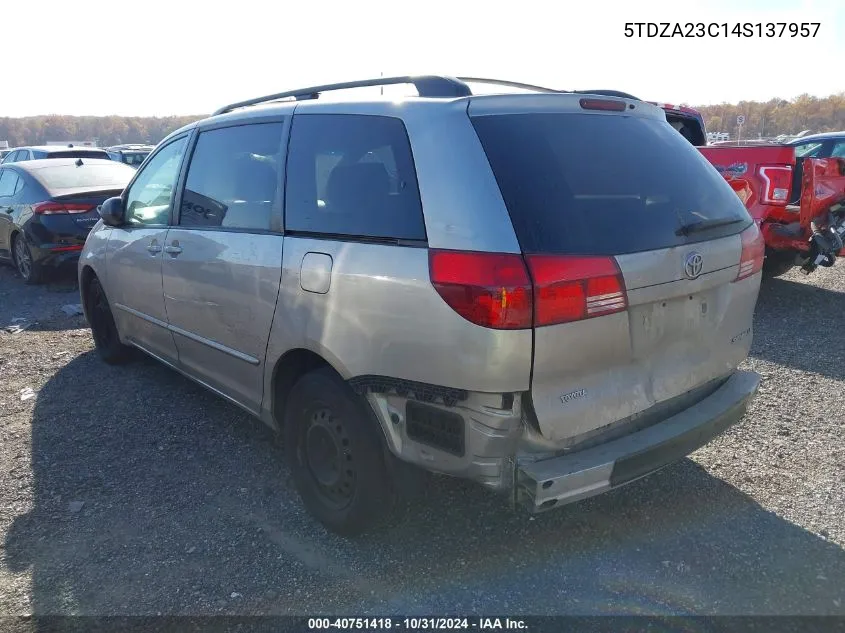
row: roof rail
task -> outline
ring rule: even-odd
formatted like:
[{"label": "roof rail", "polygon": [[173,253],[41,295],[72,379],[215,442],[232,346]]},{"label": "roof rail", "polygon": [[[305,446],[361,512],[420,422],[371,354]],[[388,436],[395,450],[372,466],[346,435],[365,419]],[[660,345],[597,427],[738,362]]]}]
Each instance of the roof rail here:
[{"label": "roof rail", "polygon": [[239,108],[290,98],[302,100],[317,98],[323,92],[355,88],[403,84],[413,84],[421,97],[437,97],[444,98],[470,96],[471,92],[468,86],[461,81],[454,78],[445,76],[426,75],[424,76],[402,76],[345,82],[304,88],[263,96],[227,105],[214,112],[212,116],[223,114]]},{"label": "roof rail", "polygon": [[594,90],[576,90],[575,93],[582,94],[592,94],[622,98],[633,99],[638,101],[642,101],[639,98],[625,92],[615,90],[598,89]]},{"label": "roof rail", "polygon": [[504,86],[547,93],[554,93],[569,92],[560,90],[523,83],[504,80],[486,78],[468,77],[458,77],[459,81]]}]

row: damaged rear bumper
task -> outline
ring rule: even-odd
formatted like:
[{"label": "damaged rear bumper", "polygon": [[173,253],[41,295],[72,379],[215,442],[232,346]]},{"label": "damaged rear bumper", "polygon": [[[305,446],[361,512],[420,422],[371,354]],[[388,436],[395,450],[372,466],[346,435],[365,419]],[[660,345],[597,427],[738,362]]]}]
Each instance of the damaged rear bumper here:
[{"label": "damaged rear bumper", "polygon": [[737,371],[716,391],[696,404],[664,421],[623,437],[574,453],[537,461],[518,460],[516,465],[514,493],[517,502],[535,513],[602,493],[640,478],[682,458],[704,445],[732,425],[740,420],[760,384],[760,376],[754,372]]}]

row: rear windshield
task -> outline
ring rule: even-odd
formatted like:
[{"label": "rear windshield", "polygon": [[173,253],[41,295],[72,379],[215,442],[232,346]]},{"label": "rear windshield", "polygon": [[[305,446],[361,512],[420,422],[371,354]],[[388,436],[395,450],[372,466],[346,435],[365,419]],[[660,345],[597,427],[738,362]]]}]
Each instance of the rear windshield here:
[{"label": "rear windshield", "polygon": [[81,150],[53,150],[46,152],[45,156],[56,158],[92,158],[107,159],[108,155],[105,151],[85,150],[79,149]]},{"label": "rear windshield", "polygon": [[[616,115],[555,113],[472,116],[473,123],[491,165],[524,252],[611,255],[666,248],[738,233],[752,221],[737,195],[699,151],[665,121]],[[738,222],[687,234],[680,227],[721,220]]]},{"label": "rear windshield", "polygon": [[149,153],[150,152],[123,152],[122,156],[119,160],[129,165],[138,166],[142,163]]},{"label": "rear windshield", "polygon": [[133,169],[123,164],[114,162],[115,163],[90,164],[78,166],[74,164],[43,167],[36,171],[35,175],[49,190],[88,187],[96,188],[105,187],[124,188],[135,173]]}]

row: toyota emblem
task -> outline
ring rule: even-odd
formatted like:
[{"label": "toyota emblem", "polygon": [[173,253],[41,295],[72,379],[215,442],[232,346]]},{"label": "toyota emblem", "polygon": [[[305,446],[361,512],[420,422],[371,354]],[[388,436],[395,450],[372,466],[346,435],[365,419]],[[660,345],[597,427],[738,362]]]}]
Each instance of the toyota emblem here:
[{"label": "toyota emblem", "polygon": [[688,254],[684,263],[684,270],[687,277],[694,280],[700,276],[703,268],[703,258],[701,254],[693,251],[692,253]]}]

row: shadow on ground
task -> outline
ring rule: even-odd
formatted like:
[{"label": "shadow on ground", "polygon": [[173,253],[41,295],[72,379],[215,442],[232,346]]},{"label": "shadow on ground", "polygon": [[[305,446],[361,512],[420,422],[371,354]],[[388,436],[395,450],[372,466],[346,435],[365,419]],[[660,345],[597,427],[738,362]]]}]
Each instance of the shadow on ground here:
[{"label": "shadow on ground", "polygon": [[784,279],[765,279],[762,286],[755,314],[754,341],[750,356],[796,369],[817,373],[838,380],[845,380],[845,337],[842,333],[845,313],[845,293],[834,291],[810,284]]},{"label": "shadow on ground", "polygon": [[438,478],[400,524],[353,542],[327,533],[303,512],[272,434],[255,421],[171,371],[145,360],[118,368],[106,366],[91,351],[72,360],[40,390],[32,422],[33,511],[17,517],[5,541],[5,565],[11,570],[32,572],[32,613],[131,614],[271,613],[422,614],[452,613],[519,614],[664,613],[844,613],[845,550],[765,510],[745,495],[687,460],[613,493],[534,518],[508,512],[501,499],[472,484]]},{"label": "shadow on ground", "polygon": [[28,331],[57,331],[86,327],[85,318],[79,314],[67,314],[62,311],[63,306],[80,304],[80,300],[77,282],[73,269],[64,269],[55,275],[46,283],[38,285],[26,285],[11,267],[0,265],[0,323],[0,328],[17,325],[25,325]]}]

